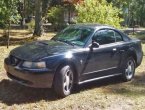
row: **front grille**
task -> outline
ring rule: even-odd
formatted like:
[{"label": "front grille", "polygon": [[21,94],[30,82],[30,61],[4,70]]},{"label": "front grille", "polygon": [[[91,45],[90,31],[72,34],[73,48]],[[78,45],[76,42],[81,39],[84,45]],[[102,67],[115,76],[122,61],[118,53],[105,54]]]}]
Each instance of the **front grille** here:
[{"label": "front grille", "polygon": [[11,55],[10,58],[10,63],[15,66],[19,64],[21,60]]}]

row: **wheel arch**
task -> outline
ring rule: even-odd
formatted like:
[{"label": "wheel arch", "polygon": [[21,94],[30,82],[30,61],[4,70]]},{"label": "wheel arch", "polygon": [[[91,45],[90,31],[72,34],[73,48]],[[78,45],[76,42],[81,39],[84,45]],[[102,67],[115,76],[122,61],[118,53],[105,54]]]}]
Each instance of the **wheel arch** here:
[{"label": "wheel arch", "polygon": [[128,54],[128,57],[132,57],[133,58],[135,62],[135,66],[137,66],[137,55],[135,50],[133,49],[131,49]]},{"label": "wheel arch", "polygon": [[54,75],[53,82],[55,79],[55,77],[58,72],[60,69],[61,68],[66,65],[68,65],[72,67],[74,75],[74,83],[77,83],[79,80],[79,74],[78,73],[76,64],[74,63],[75,62],[69,59],[63,59],[63,61],[62,59],[56,68]]}]

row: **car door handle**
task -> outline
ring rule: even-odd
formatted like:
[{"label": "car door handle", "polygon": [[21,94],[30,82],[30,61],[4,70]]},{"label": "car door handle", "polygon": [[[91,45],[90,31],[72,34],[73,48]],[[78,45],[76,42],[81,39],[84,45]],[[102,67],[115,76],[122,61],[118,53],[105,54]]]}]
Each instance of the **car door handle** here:
[{"label": "car door handle", "polygon": [[113,48],[113,52],[117,51],[117,49],[115,48]]},{"label": "car door handle", "polygon": [[124,52],[126,50],[120,50],[120,52]]}]

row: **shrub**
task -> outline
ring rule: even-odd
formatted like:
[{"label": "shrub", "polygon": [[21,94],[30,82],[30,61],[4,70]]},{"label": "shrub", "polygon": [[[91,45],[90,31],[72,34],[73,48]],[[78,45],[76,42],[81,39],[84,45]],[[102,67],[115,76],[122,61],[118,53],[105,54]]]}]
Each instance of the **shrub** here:
[{"label": "shrub", "polygon": [[28,30],[32,32],[33,32],[35,27],[35,20],[33,18],[28,24],[27,22]]},{"label": "shrub", "polygon": [[56,7],[51,7],[48,11],[46,18],[48,19],[48,22],[52,23],[54,29],[57,30],[60,28],[63,28],[64,26],[64,22],[65,24],[64,19],[64,11],[65,9],[61,6],[54,6]]},{"label": "shrub", "polygon": [[78,15],[76,18],[76,22],[79,23],[95,23],[106,24],[111,25],[116,27],[120,27],[120,22],[122,22],[122,20],[119,16],[121,12],[118,8],[114,7],[113,6],[111,3],[107,3],[106,0],[83,0],[85,1],[81,3],[76,5],[76,8]]}]

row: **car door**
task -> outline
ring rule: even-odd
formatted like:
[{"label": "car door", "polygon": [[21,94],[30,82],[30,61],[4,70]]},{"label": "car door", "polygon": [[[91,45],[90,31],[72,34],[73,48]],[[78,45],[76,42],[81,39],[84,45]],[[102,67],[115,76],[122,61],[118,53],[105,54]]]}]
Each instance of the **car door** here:
[{"label": "car door", "polygon": [[97,31],[94,35],[93,38],[94,41],[100,44],[99,48],[93,48],[93,49],[91,52],[89,49],[88,56],[86,62],[86,66],[83,73],[83,79],[86,79],[91,78],[104,76],[112,74],[117,72],[117,68],[119,64],[121,59],[121,55],[119,51],[119,46],[117,42],[116,44],[115,31],[107,29]]}]

